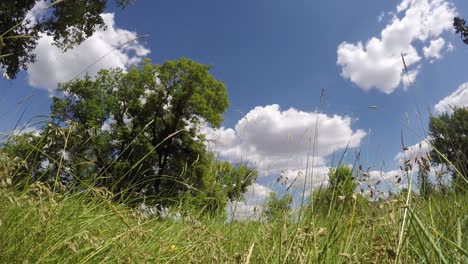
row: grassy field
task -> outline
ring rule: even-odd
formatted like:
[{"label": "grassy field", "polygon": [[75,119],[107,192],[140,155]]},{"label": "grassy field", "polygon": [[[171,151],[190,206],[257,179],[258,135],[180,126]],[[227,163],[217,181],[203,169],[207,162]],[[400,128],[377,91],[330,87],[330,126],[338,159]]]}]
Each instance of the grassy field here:
[{"label": "grassy field", "polygon": [[[436,191],[425,199],[412,191],[410,177],[409,191],[383,199],[369,199],[357,194],[337,195],[319,191],[313,192],[312,199],[288,213],[240,221],[234,216],[218,215],[201,215],[183,210],[191,207],[189,203],[180,205],[173,213],[163,217],[123,203],[117,203],[106,189],[60,190],[38,181],[30,185],[27,177],[21,188],[13,185],[7,167],[0,162],[0,264],[5,263],[448,263],[468,263],[468,190],[450,190],[450,183],[445,191]],[[216,84],[217,90],[198,94],[191,104],[186,106],[199,120],[205,120],[203,114],[215,121],[228,106],[224,87],[200,73],[206,66],[196,67],[184,60],[181,65],[197,73],[193,79],[202,79],[200,83]],[[136,164],[128,161],[132,170],[160,145],[188,127],[182,126],[176,129],[183,111],[181,103],[174,114],[169,112],[157,124],[156,117],[140,129],[138,133],[119,154],[119,158],[135,142],[152,123],[155,129],[168,120],[177,119],[174,128],[162,130],[161,134],[141,142],[143,153]],[[194,91],[202,90],[199,85],[185,94],[164,92],[165,98],[156,110],[134,111],[140,114],[159,113],[160,109],[172,109],[171,102],[188,102]],[[59,138],[63,137],[63,150],[60,155],[55,181],[56,185],[74,123],[70,123],[68,130],[62,128],[50,129]],[[85,113],[98,120],[96,109],[106,108],[100,104],[106,101],[95,99],[111,93],[103,88],[100,94],[89,96]],[[39,153],[50,158],[45,150],[49,145],[44,143],[43,149],[35,145],[23,151],[26,174],[31,170],[25,160]],[[5,36],[20,25],[15,19],[15,25],[0,35],[1,45],[4,39],[27,39],[33,36]],[[117,101],[109,100],[107,107],[115,111],[101,116],[107,118],[118,112]],[[205,103],[224,96],[226,99],[214,104],[216,109],[208,111]],[[158,72],[150,72],[155,83],[160,82],[159,75],[164,66],[158,66]],[[177,84],[186,77],[177,71],[173,81]],[[147,35],[142,35],[122,44],[116,45],[120,48]],[[127,113],[126,109],[122,113],[121,129],[126,127],[125,121]],[[115,100],[125,98],[115,91],[110,85]],[[111,51],[84,69],[82,73],[111,53]],[[406,75],[410,79],[403,53],[401,54]],[[139,77],[134,73],[126,82],[133,79],[139,85]],[[59,0],[52,3],[42,11],[64,2]],[[67,109],[64,104],[57,104],[56,110]],[[169,76],[174,65],[170,64],[165,75]],[[319,120],[317,115],[315,133],[317,137]],[[6,134],[0,141],[0,146],[8,138]],[[13,54],[0,54],[1,59]],[[88,123],[79,125],[88,130]],[[92,128],[102,130],[103,124]],[[355,187],[351,181],[350,188],[352,193]],[[144,88],[142,96],[151,90]],[[70,102],[80,101],[71,96]],[[450,163],[445,156],[442,163]],[[17,104],[28,102],[29,97]],[[71,112],[61,116],[74,116]],[[198,155],[192,165],[200,160]],[[102,143],[109,138],[101,137]],[[9,79],[8,74],[4,73],[3,77]],[[314,154],[317,138],[314,139]],[[46,132],[40,142],[48,136]],[[83,90],[80,85],[75,91]],[[320,96],[321,103],[325,89]],[[103,75],[107,79],[113,75]],[[84,144],[80,139],[78,145]]]},{"label": "grassy field", "polygon": [[52,194],[47,186],[36,183],[27,190],[20,192],[6,187],[0,188],[0,263],[210,263],[467,263],[468,231],[468,195],[451,193],[444,195],[435,195],[427,200],[415,197],[407,205],[404,201],[406,197],[371,202],[359,197],[350,201],[327,208],[319,206],[326,203],[316,199],[314,211],[304,206],[300,223],[291,218],[281,217],[268,221],[227,221],[221,217],[184,216],[178,219],[151,217],[138,210],[111,202],[106,191],[93,189],[82,193]]}]

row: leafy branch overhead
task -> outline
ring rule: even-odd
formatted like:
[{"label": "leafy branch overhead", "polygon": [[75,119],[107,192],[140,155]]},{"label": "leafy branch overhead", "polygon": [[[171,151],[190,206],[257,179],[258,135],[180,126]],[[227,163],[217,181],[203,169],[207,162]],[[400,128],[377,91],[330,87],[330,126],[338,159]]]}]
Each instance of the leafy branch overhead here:
[{"label": "leafy branch overhead", "polygon": [[[0,1],[0,66],[10,78],[15,78],[18,73],[21,69],[27,70],[28,64],[35,62],[35,55],[34,50],[38,43],[39,35],[44,34],[54,37],[54,43],[64,51],[81,43],[89,37],[99,28],[105,29],[105,24],[101,16],[106,7],[107,0],[72,0],[74,1],[51,0],[45,1],[45,5],[41,4],[44,1],[36,0],[24,0],[20,1]],[[116,0],[116,4],[122,8],[133,2],[132,0]]]},{"label": "leafy branch overhead", "polygon": [[462,38],[464,43],[467,44],[468,44],[468,27],[465,20],[455,16],[453,24],[454,28],[455,29],[457,34],[460,34],[461,38]]}]

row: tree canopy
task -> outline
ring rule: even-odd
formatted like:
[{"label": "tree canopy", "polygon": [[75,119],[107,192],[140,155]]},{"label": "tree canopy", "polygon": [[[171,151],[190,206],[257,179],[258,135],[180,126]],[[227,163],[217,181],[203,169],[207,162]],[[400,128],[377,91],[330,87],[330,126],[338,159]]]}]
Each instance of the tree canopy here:
[{"label": "tree canopy", "polygon": [[214,156],[207,151],[204,136],[199,129],[207,123],[216,128],[223,121],[222,114],[229,104],[225,85],[208,74],[210,67],[187,59],[181,59],[157,65],[145,60],[141,68],[133,68],[127,74],[121,70],[102,70],[94,79],[88,76],[83,79],[63,84],[59,89],[62,95],[53,98],[52,111],[52,120],[39,135],[23,134],[3,148],[11,157],[26,157],[22,167],[23,177],[15,177],[19,180],[27,178],[52,182],[60,181],[64,184],[79,186],[84,182],[95,186],[108,188],[119,197],[126,198],[144,197],[146,201],[152,200],[160,204],[169,204],[187,195],[214,198],[210,210],[224,207],[223,202],[240,198],[240,194],[256,180],[256,171],[242,164],[233,166],[226,162],[215,161]]},{"label": "tree canopy", "polygon": [[335,168],[331,168],[328,174],[329,178],[329,189],[335,191],[338,196],[344,196],[349,199],[353,193],[357,186],[357,184],[354,180],[353,173],[353,168],[342,164]]},{"label": "tree canopy", "polygon": [[265,218],[269,221],[278,220],[283,220],[288,217],[291,210],[291,205],[293,201],[293,196],[287,193],[283,195],[280,199],[275,192],[270,192],[266,201],[265,205],[266,205],[265,209],[262,213]]},{"label": "tree canopy", "polygon": [[[20,1],[0,1],[0,65],[10,78],[15,78],[20,69],[26,70],[29,63],[35,62],[35,57],[34,50],[38,43],[39,33],[46,34],[53,37],[55,44],[63,50],[71,48],[81,43],[93,34],[97,28],[104,28],[106,27],[101,15],[106,7],[107,0],[74,0],[70,1],[56,0],[49,0],[45,1],[46,8],[36,8],[35,12],[31,12],[36,5],[43,1],[37,0],[24,0]],[[116,4],[122,8],[133,2],[132,0],[116,0]]]},{"label": "tree canopy", "polygon": [[459,108],[455,107],[452,114],[448,113],[445,113],[438,116],[431,116],[429,124],[429,128],[433,150],[431,152],[432,162],[435,164],[446,164],[453,177],[453,185],[459,187],[468,186],[468,136],[468,107]]},{"label": "tree canopy", "polygon": [[454,28],[455,29],[457,34],[460,34],[461,38],[462,38],[464,43],[467,44],[468,44],[468,27],[465,20],[455,16],[453,24]]}]

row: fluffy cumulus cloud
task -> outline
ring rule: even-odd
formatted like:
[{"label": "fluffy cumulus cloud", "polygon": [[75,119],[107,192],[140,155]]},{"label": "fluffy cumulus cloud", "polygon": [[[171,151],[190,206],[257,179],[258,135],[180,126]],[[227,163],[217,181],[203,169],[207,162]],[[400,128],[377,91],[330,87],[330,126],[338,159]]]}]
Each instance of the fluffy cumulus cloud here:
[{"label": "fluffy cumulus cloud", "polygon": [[[285,110],[280,109],[279,105],[268,105],[254,108],[248,113],[232,128],[213,129],[207,126],[203,131],[207,136],[209,148],[217,153],[223,158],[234,162],[245,161],[255,165],[261,176],[275,175],[280,176],[284,179],[288,178],[288,183],[296,180],[298,184],[305,181],[307,176],[310,184],[318,185],[326,180],[326,158],[336,151],[343,151],[346,147],[353,148],[359,147],[361,140],[367,135],[362,129],[355,130],[351,128],[352,119],[348,116],[328,115],[320,113],[299,111],[293,108]],[[312,178],[312,169],[309,169],[306,176],[305,169],[307,165],[315,171]]]},{"label": "fluffy cumulus cloud", "polygon": [[395,193],[400,191],[408,187],[409,177],[413,178],[413,183],[416,178],[415,171],[410,171],[407,173],[399,169],[388,171],[374,170],[367,173],[368,177],[366,181],[362,182],[357,189],[362,190],[362,194],[367,197],[371,199],[387,198],[390,193]]},{"label": "fluffy cumulus cloud", "polygon": [[[410,179],[412,179],[412,189],[418,191],[419,166],[415,164],[414,161],[411,161],[412,169],[406,171],[399,169],[388,171],[379,171],[375,170],[368,173],[369,177],[367,181],[363,182],[357,189],[364,189],[364,194],[369,195],[373,193],[373,198],[388,197],[389,192],[394,193],[409,188]],[[442,184],[450,184],[450,177],[448,177],[448,171],[446,165],[438,165],[436,166],[430,166],[430,170],[428,172],[429,179],[434,183],[440,180]],[[445,175],[445,177],[435,176],[437,175]]]},{"label": "fluffy cumulus cloud", "polygon": [[268,197],[270,192],[274,192],[269,188],[265,186],[255,183],[253,185],[249,186],[244,194],[245,201],[234,201],[229,203],[226,208],[228,215],[230,219],[243,220],[247,220],[258,219],[261,215],[264,208],[265,202]]},{"label": "fluffy cumulus cloud", "polygon": [[423,52],[425,57],[429,59],[434,59],[430,61],[433,62],[434,62],[435,59],[440,59],[442,55],[441,54],[442,50],[445,45],[445,40],[442,38],[437,38],[439,39],[432,40],[430,41],[430,45],[426,47],[423,48]]},{"label": "fluffy cumulus cloud", "polygon": [[298,190],[302,190],[305,184],[307,190],[321,188],[325,188],[328,184],[328,175],[330,168],[327,166],[310,166],[307,170],[303,169],[288,169],[283,172],[282,177],[288,186],[290,186]]},{"label": "fluffy cumulus cloud", "polygon": [[398,152],[394,159],[394,160],[398,162],[399,165],[403,165],[405,161],[410,160],[412,161],[416,158],[425,157],[431,150],[430,144],[429,143],[432,137],[428,137],[426,138],[420,142],[409,147],[404,151]]},{"label": "fluffy cumulus cloud", "polygon": [[458,89],[450,95],[446,97],[437,103],[434,108],[435,110],[438,114],[446,112],[449,113],[453,112],[452,108],[457,106],[461,107],[464,106],[468,106],[468,82],[466,82],[458,87]]},{"label": "fluffy cumulus cloud", "polygon": [[97,73],[100,69],[107,68],[126,68],[140,62],[150,51],[137,41],[128,42],[138,38],[137,33],[116,27],[114,20],[114,14],[106,13],[102,15],[108,30],[98,29],[94,34],[80,45],[65,52],[53,45],[53,38],[49,36],[44,35],[39,39],[38,44],[34,52],[37,54],[37,61],[29,66],[27,73],[29,84],[34,87],[48,89],[50,92],[56,89],[58,83],[70,80],[85,70],[92,76]]},{"label": "fluffy cumulus cloud", "polygon": [[250,202],[255,203],[259,203],[263,202],[268,198],[269,194],[269,193],[273,191],[269,188],[265,186],[261,185],[257,183],[255,183],[252,185],[247,187],[247,191],[243,194],[245,199]]},{"label": "fluffy cumulus cloud", "polygon": [[[394,192],[408,187],[409,179],[412,178],[414,183],[416,183],[419,170],[416,160],[422,157],[427,157],[431,149],[429,142],[432,138],[428,137],[420,142],[408,147],[403,151],[396,154],[394,159],[397,163],[397,169],[388,171],[376,170],[372,170],[366,173],[367,179],[359,188],[364,188],[369,195],[371,191],[376,195],[379,196],[388,194],[387,190]],[[430,166],[429,177],[434,180],[437,173],[442,173],[447,169],[443,166]],[[413,188],[417,188],[416,184]]]},{"label": "fluffy cumulus cloud", "polygon": [[27,19],[28,17],[30,24],[30,25],[34,25],[36,21],[36,19],[40,17],[42,15],[47,12],[48,7],[48,3],[46,1],[42,0],[43,1],[37,1],[33,8],[30,10],[26,16]]},{"label": "fluffy cumulus cloud", "polygon": [[257,220],[260,218],[263,211],[264,205],[262,204],[251,205],[246,202],[238,201],[234,201],[227,204],[226,210],[228,214],[228,220],[235,220],[242,221]]},{"label": "fluffy cumulus cloud", "polygon": [[353,43],[344,42],[339,45],[337,51],[337,63],[342,69],[341,76],[350,80],[363,90],[377,89],[388,94],[392,93],[402,82],[406,87],[409,83],[405,82],[403,61],[401,55],[403,54],[406,65],[413,78],[417,77],[422,59],[414,44],[418,42],[429,45],[423,51],[425,56],[431,60],[440,59],[445,42],[441,35],[452,28],[452,19],[456,14],[456,10],[447,0],[404,0],[397,6],[397,10],[392,19],[381,32],[380,36],[370,38],[365,44],[361,42]]},{"label": "fluffy cumulus cloud", "polygon": [[39,136],[42,131],[43,130],[35,126],[25,125],[23,126],[15,129],[9,134],[16,136],[18,136],[24,134],[32,134],[35,136]]}]

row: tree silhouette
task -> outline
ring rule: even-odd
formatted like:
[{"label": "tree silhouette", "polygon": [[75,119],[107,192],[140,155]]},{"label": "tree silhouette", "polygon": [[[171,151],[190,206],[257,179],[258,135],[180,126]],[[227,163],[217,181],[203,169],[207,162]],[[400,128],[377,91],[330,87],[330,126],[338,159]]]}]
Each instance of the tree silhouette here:
[{"label": "tree silhouette", "polygon": [[456,33],[461,35],[461,39],[462,38],[464,43],[468,45],[468,27],[465,20],[455,16],[453,24],[454,28],[456,31]]},{"label": "tree silhouette", "polygon": [[[56,0],[48,0],[44,2],[40,0],[4,1],[0,1],[0,66],[8,76],[10,78],[15,78],[18,73],[21,69],[26,70],[29,64],[35,62],[35,58],[34,49],[36,48],[40,34],[48,35],[53,37],[55,45],[59,47],[64,51],[81,43],[93,34],[97,28],[101,28],[105,29],[105,24],[100,14],[106,9],[107,0],[74,0],[70,1]],[[122,8],[134,1],[132,0],[116,0],[116,4]]]}]

